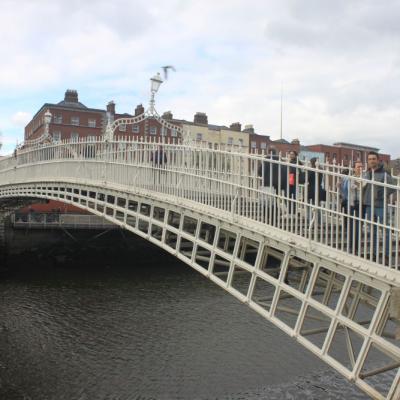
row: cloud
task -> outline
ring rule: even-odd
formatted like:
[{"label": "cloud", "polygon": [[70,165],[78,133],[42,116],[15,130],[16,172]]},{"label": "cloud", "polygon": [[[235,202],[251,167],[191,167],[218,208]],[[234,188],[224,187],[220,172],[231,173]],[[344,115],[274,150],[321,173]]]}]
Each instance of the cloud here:
[{"label": "cloud", "polygon": [[95,0],[85,3],[77,1],[21,0],[17,14],[13,0],[3,0],[0,18],[0,53],[4,56],[0,65],[0,126],[5,137],[22,140],[24,118],[18,116],[19,126],[10,116],[15,116],[20,110],[33,115],[43,103],[60,101],[66,88],[77,88],[81,101],[88,106],[103,107],[111,99],[116,100],[118,112],[131,112],[138,103],[147,104],[149,92],[149,78],[163,65],[172,64],[178,69],[161,87],[156,100],[160,112],[170,108],[177,118],[192,119],[196,111],[206,111],[211,123],[228,125],[232,122],[253,123],[257,131],[278,138],[280,127],[280,90],[283,82],[284,114],[284,134],[289,140],[299,136],[302,143],[349,141],[380,147],[394,156],[400,155],[400,141],[398,133],[400,106],[400,54],[398,47],[400,36],[400,3],[395,0],[380,2],[372,0],[310,0],[305,3],[299,0],[271,1],[247,0],[196,1],[180,0],[161,1]]},{"label": "cloud", "polygon": [[25,127],[30,120],[31,120],[32,116],[30,113],[22,111],[17,111],[11,118],[11,120],[14,125],[20,127]]}]

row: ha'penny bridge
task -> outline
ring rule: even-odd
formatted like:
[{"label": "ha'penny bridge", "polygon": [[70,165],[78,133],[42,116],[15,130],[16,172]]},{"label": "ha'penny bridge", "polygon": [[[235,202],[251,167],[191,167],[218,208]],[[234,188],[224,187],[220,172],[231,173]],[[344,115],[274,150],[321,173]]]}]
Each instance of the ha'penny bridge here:
[{"label": "ha'penny bridge", "polygon": [[[377,218],[362,212],[342,208],[338,186],[345,176],[339,166],[321,164],[313,167],[308,164],[291,163],[285,158],[246,153],[235,148],[213,149],[189,141],[185,135],[180,143],[114,138],[113,131],[120,124],[136,123],[138,119],[155,118],[169,130],[169,124],[153,113],[110,123],[105,136],[97,140],[53,142],[49,134],[34,143],[27,143],[0,161],[0,203],[7,204],[9,210],[19,202],[35,199],[50,199],[72,204],[132,232],[172,254],[225,290],[296,340],[374,399],[400,399],[400,283],[399,256],[400,186],[395,178],[387,183],[347,174],[352,187],[362,192],[368,184],[373,193],[379,193],[384,203],[383,217]],[[325,198],[319,198],[319,187],[325,190]],[[288,177],[290,173],[296,178],[291,183]],[[312,190],[311,177],[317,182]]]}]

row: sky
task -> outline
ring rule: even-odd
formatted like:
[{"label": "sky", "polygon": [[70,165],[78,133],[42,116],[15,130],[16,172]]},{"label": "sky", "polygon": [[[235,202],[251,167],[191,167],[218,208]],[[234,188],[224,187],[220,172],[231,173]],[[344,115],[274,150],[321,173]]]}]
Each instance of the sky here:
[{"label": "sky", "polygon": [[56,103],[62,100],[66,89],[77,89],[80,102],[91,108],[104,108],[111,99],[116,103],[117,112],[132,112],[138,103],[149,104],[149,79],[165,65],[173,65],[176,69],[161,86],[156,98],[156,109],[160,113],[170,109],[176,118],[191,120],[197,111],[207,113],[210,124],[229,125],[234,122],[253,124],[256,132],[276,139],[280,138],[281,92],[283,100],[283,137],[289,140],[297,138],[305,145],[321,143],[347,142],[377,147],[396,158],[400,155],[400,0],[201,0],[197,1],[185,0],[92,0],[84,2],[76,0],[0,0],[0,140],[3,144],[0,154],[9,154],[23,138],[24,126],[45,102]]}]

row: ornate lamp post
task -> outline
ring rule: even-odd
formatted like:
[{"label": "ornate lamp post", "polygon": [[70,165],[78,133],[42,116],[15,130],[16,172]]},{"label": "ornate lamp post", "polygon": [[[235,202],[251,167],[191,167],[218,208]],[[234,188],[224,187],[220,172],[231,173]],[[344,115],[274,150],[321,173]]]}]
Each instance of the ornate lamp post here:
[{"label": "ornate lamp post", "polygon": [[49,125],[51,121],[52,115],[49,110],[47,110],[44,115],[44,119],[45,127],[44,137],[45,139],[49,137],[50,137],[49,130]]},{"label": "ornate lamp post", "polygon": [[150,115],[154,115],[156,111],[155,110],[155,95],[159,89],[160,86],[163,81],[159,73],[158,73],[150,79],[151,81],[151,94],[149,106],[149,113]]},{"label": "ornate lamp post", "polygon": [[172,129],[178,132],[182,135],[182,142],[189,144],[190,140],[189,134],[184,132],[183,129],[165,120],[159,116],[155,108],[155,95],[158,91],[160,86],[163,82],[163,81],[159,73],[158,73],[150,79],[151,83],[150,91],[151,93],[149,107],[146,111],[139,115],[133,117],[127,118],[123,117],[115,120],[112,123],[109,117],[104,137],[104,141],[107,142],[112,141],[114,137],[114,132],[116,128],[121,125],[133,124],[137,124],[143,122],[147,123],[147,121],[150,117],[158,121],[164,128],[168,129]]}]

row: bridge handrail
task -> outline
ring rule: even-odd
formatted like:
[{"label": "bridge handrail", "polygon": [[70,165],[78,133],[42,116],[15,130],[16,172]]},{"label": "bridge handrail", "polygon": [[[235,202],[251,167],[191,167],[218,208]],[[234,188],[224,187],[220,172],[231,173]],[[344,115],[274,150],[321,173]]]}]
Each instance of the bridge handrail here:
[{"label": "bridge handrail", "polygon": [[[245,153],[236,149],[211,149],[202,145],[184,145],[180,143],[137,140],[115,140],[107,142],[100,140],[65,141],[22,149],[0,160],[0,185],[15,182],[16,175],[24,175],[27,180],[36,166],[57,165],[71,164],[71,174],[75,166],[89,168],[92,176],[100,177],[95,168],[108,170],[102,172],[104,180],[123,179],[109,171],[114,164],[116,169],[126,168],[141,169],[148,182],[138,179],[135,185],[152,190],[192,199],[232,213],[272,225],[308,238],[312,235],[312,240],[382,264],[397,267],[399,259],[399,200],[400,188],[398,180],[393,180],[390,174],[354,176],[344,174],[342,169],[330,164],[321,164],[314,167],[307,163],[292,162],[280,156],[274,158],[264,154]],[[52,171],[55,178],[68,178],[68,168],[60,172],[55,166]],[[347,180],[348,202],[344,209],[342,201],[344,195],[342,182]],[[358,190],[359,202],[357,207],[352,203]],[[307,229],[312,216],[316,216],[312,229]],[[130,185],[129,179],[125,177],[121,184]],[[179,191],[171,187],[181,181]],[[85,171],[74,172],[78,175],[85,176]],[[373,242],[368,249],[367,241]],[[313,180],[314,190],[310,189]]]}]

